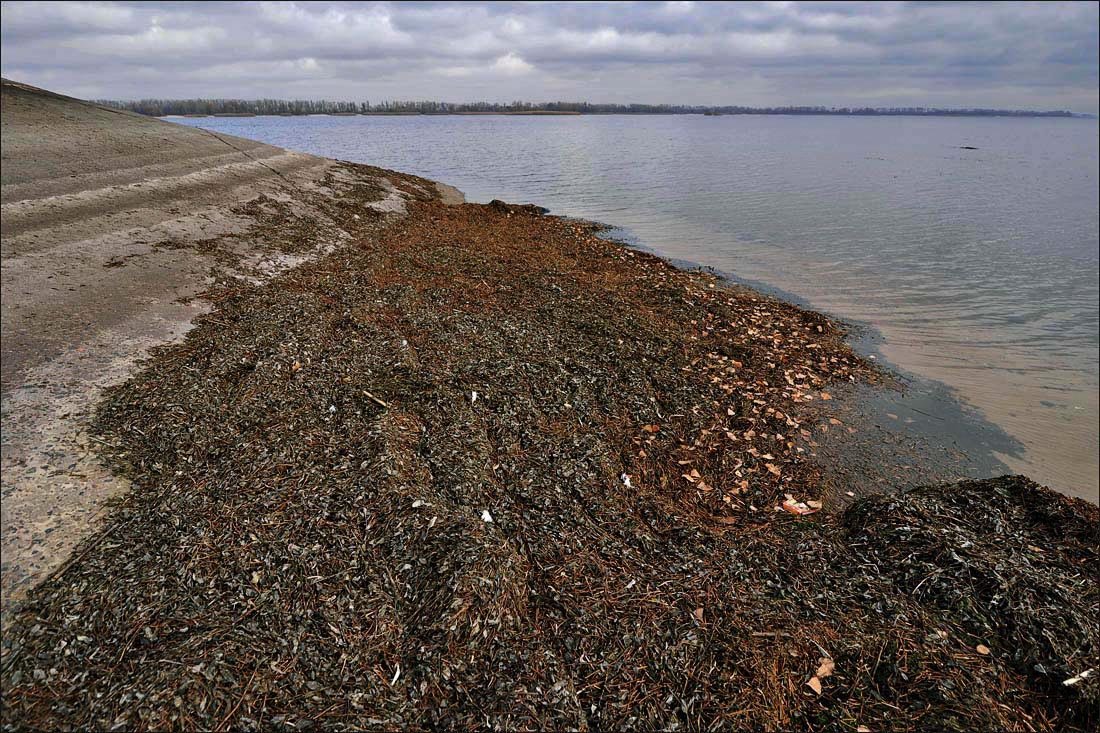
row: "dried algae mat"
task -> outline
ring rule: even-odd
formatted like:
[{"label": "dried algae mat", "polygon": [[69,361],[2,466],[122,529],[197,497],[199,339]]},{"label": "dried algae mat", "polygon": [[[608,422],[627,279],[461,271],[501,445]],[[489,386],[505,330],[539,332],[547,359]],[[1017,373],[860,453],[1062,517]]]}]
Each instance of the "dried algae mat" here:
[{"label": "dried algae mat", "polygon": [[3,721],[5,729],[517,729],[772,730],[1087,729],[1096,726],[1097,678],[1062,682],[1098,662],[1096,509],[1011,478],[861,500],[843,514],[816,512],[819,486],[810,428],[827,414],[831,384],[876,377],[844,344],[842,331],[821,316],[603,240],[594,226],[503,204],[448,207],[421,195],[407,216],[260,287],[227,284],[209,295],[218,305],[182,343],[160,349],[136,378],[111,391],[96,420],[106,456],[134,485],[105,530],[41,588],[5,635]]}]

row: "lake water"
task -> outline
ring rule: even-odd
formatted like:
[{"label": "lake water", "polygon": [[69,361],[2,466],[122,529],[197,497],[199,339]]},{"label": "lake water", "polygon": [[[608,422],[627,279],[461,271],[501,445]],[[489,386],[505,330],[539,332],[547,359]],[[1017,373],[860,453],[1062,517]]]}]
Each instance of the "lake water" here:
[{"label": "lake water", "polygon": [[1010,468],[1065,492],[1098,500],[1098,310],[1098,197],[1098,124],[1096,120],[989,118],[704,117],[686,116],[534,117],[521,116],[218,118],[175,120],[303,151],[405,171],[456,185],[473,201],[537,202],[555,213],[594,219],[621,227],[641,244],[668,257],[708,265],[745,280],[778,288],[817,309],[874,327],[882,336],[879,353],[908,374],[945,384],[960,400],[1019,441],[996,456]]}]

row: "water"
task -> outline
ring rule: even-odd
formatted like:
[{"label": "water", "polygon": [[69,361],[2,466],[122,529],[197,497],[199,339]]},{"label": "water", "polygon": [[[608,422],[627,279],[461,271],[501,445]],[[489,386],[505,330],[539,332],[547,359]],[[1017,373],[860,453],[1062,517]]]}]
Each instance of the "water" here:
[{"label": "water", "polygon": [[1098,121],[1063,119],[632,116],[598,117],[446,117],[306,117],[204,118],[179,121],[313,153],[407,171],[456,185],[473,201],[534,201],[558,213],[595,219],[623,227],[646,246],[669,257],[700,263],[784,290],[818,309],[875,327],[882,335],[881,355],[908,373],[945,384],[954,394],[1020,442],[996,456],[1012,469],[1062,491],[1098,500],[1098,196]]}]

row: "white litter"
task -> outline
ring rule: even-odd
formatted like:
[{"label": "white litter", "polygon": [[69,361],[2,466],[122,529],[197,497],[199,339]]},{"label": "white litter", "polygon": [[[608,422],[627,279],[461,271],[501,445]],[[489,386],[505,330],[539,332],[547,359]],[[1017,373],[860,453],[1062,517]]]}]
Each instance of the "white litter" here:
[{"label": "white litter", "polygon": [[1073,686],[1087,679],[1093,675],[1094,669],[1090,668],[1073,677],[1070,678],[1063,681],[1063,686]]}]

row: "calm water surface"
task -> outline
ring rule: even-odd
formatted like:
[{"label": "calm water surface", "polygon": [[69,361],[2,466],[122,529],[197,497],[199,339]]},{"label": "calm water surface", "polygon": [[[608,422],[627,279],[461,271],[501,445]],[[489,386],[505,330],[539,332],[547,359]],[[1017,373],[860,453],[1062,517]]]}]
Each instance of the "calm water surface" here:
[{"label": "calm water surface", "polygon": [[917,376],[945,383],[962,400],[1019,441],[1021,448],[997,456],[1011,468],[1065,492],[1098,500],[1098,275],[1098,122],[1066,119],[618,116],[614,117],[309,117],[204,118],[179,121],[317,154],[403,170],[454,184],[472,200],[534,201],[562,214],[591,218],[623,227],[644,245],[664,255],[707,265],[783,290],[818,309],[875,326],[885,339],[878,349],[890,362]]}]

